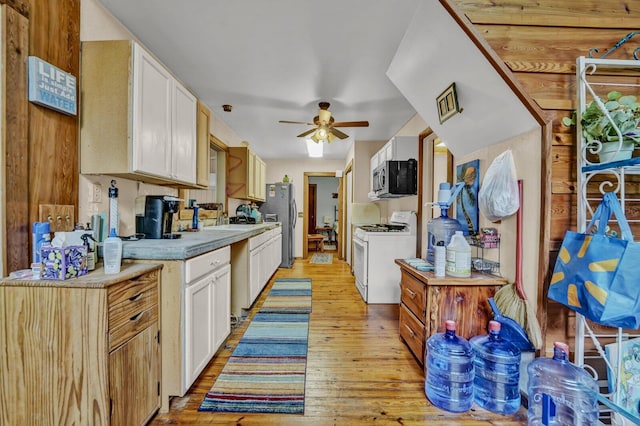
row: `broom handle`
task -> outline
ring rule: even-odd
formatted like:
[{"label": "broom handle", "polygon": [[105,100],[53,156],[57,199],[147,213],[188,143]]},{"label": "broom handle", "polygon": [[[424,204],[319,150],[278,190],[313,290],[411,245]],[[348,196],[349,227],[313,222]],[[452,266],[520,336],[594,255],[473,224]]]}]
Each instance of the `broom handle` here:
[{"label": "broom handle", "polygon": [[523,180],[518,180],[519,202],[519,206],[516,218],[517,221],[516,226],[516,277],[515,286],[518,294],[522,300],[527,300],[527,298],[523,288],[522,277],[522,227],[523,205]]}]

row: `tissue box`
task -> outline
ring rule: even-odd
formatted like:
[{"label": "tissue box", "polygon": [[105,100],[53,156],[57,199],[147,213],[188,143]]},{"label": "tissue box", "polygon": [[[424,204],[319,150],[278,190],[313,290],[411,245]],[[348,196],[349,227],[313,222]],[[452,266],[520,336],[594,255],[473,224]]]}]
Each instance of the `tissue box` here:
[{"label": "tissue box", "polygon": [[43,246],[40,251],[43,267],[41,275],[41,279],[62,280],[78,277],[87,274],[87,248],[84,246],[71,246],[63,247]]}]

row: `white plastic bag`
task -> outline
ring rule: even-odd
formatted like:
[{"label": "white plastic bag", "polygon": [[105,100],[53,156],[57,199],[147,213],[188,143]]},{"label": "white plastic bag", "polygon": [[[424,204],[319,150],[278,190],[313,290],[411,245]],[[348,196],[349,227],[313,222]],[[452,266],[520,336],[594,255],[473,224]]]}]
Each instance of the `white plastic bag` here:
[{"label": "white plastic bag", "polygon": [[483,215],[492,222],[496,222],[501,220],[516,213],[519,207],[519,193],[516,172],[511,150],[507,150],[495,158],[489,167],[486,173],[478,194],[479,208]]}]

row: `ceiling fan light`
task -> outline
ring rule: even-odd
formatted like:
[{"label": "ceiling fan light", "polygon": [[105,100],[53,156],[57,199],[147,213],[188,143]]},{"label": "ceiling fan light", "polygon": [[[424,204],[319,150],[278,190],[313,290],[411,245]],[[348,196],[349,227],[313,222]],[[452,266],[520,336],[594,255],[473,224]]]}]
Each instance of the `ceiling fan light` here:
[{"label": "ceiling fan light", "polygon": [[326,140],[328,135],[328,132],[326,126],[322,125],[323,126],[320,126],[315,134],[316,137],[320,140]]},{"label": "ceiling fan light", "polygon": [[319,158],[323,157],[323,143],[320,141],[314,141],[312,136],[312,138],[310,138],[306,139],[306,145],[308,153],[309,158]]},{"label": "ceiling fan light", "polygon": [[318,115],[320,124],[329,124],[331,117],[331,112],[327,110],[320,110]]}]

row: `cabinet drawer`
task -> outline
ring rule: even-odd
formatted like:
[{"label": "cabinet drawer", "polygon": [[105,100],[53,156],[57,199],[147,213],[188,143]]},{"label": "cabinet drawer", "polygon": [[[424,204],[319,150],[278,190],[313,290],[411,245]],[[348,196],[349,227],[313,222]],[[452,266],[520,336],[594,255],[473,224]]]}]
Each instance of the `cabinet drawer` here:
[{"label": "cabinet drawer", "polygon": [[109,327],[109,351],[113,350],[153,324],[158,323],[158,305],[156,304],[147,309],[140,311],[119,324],[113,328]]},{"label": "cabinet drawer", "polygon": [[230,262],[230,247],[226,246],[217,250],[203,254],[194,258],[190,259],[185,262],[185,282],[188,283]]},{"label": "cabinet drawer", "polygon": [[420,364],[423,365],[424,359],[425,335],[425,330],[424,326],[409,310],[404,304],[401,303],[399,315],[399,333],[401,337],[405,342]]},{"label": "cabinet drawer", "polygon": [[[110,341],[110,348],[116,347],[134,334],[129,334],[128,330],[142,330],[157,317],[158,297],[158,271],[152,271],[136,278],[125,281],[109,288],[108,293],[108,321]],[[150,316],[149,312],[155,309],[155,316]],[[140,327],[141,323],[145,326]]]},{"label": "cabinet drawer", "polygon": [[401,302],[423,323],[425,322],[426,300],[426,285],[411,275],[403,271],[401,279]]}]

